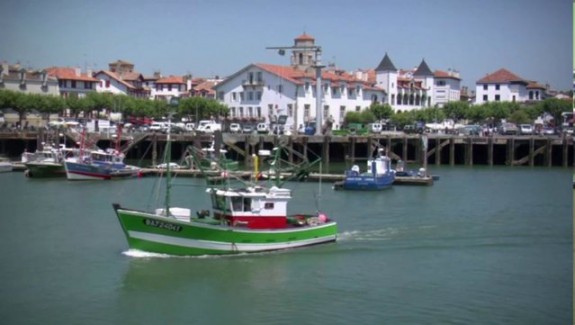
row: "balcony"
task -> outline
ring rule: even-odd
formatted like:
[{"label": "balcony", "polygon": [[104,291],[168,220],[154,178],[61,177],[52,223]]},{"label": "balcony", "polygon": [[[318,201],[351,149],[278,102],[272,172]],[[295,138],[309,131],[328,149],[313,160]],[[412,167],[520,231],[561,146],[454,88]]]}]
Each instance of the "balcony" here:
[{"label": "balcony", "polygon": [[265,85],[263,80],[259,80],[254,79],[250,80],[242,80],[242,84],[243,88],[250,88],[250,87],[254,89],[257,88],[261,88]]}]

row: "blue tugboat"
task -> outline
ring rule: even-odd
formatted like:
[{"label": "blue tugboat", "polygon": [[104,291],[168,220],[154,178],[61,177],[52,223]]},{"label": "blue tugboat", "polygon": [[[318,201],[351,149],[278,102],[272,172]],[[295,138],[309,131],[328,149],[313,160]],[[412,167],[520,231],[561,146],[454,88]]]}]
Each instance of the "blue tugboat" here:
[{"label": "blue tugboat", "polygon": [[391,159],[383,154],[383,149],[379,149],[377,157],[367,161],[367,172],[361,172],[359,165],[354,165],[350,170],[345,171],[345,176],[343,181],[334,184],[334,189],[353,190],[380,190],[391,187],[391,186],[395,180],[395,172],[391,167]]}]

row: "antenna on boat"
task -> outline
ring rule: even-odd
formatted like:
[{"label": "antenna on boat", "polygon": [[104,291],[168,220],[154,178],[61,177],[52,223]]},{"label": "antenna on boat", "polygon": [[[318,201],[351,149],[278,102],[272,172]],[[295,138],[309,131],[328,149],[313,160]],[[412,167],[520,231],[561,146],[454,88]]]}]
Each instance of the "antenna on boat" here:
[{"label": "antenna on boat", "polygon": [[322,169],[323,161],[320,161],[319,168],[319,183],[317,200],[316,205],[318,214],[320,211],[320,205],[322,193],[321,194],[322,176]]}]

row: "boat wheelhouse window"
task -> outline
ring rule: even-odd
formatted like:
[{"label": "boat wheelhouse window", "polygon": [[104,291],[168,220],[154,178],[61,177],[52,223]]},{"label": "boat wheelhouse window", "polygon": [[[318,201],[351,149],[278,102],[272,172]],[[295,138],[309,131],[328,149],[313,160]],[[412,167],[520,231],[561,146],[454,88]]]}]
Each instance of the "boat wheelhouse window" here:
[{"label": "boat wheelhouse window", "polygon": [[251,198],[245,197],[243,199],[243,211],[251,211]]},{"label": "boat wheelhouse window", "polygon": [[212,205],[214,209],[221,210],[226,210],[226,201],[224,196],[213,194],[212,197]]},{"label": "boat wheelhouse window", "polygon": [[238,196],[239,197],[233,197],[231,198],[232,206],[232,210],[235,211],[242,211],[243,209],[243,198]]},{"label": "boat wheelhouse window", "polygon": [[274,207],[274,203],[272,202],[266,202],[264,205],[264,209],[269,210],[269,209],[273,209]]}]

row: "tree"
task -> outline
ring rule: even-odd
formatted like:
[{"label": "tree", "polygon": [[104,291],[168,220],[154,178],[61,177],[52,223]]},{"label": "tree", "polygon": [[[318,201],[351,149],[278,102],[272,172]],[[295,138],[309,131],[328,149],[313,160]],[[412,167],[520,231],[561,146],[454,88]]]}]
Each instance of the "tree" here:
[{"label": "tree", "polygon": [[463,101],[451,101],[453,102],[448,102],[443,108],[446,117],[449,118],[456,120],[464,119],[467,109],[468,111],[469,105],[467,102]]},{"label": "tree", "polygon": [[376,120],[387,119],[388,119],[392,116],[394,112],[392,107],[388,104],[372,104],[369,108],[369,109],[375,117]]},{"label": "tree", "polygon": [[526,111],[522,110],[515,110],[508,118],[508,120],[516,124],[530,124],[531,120]]}]

